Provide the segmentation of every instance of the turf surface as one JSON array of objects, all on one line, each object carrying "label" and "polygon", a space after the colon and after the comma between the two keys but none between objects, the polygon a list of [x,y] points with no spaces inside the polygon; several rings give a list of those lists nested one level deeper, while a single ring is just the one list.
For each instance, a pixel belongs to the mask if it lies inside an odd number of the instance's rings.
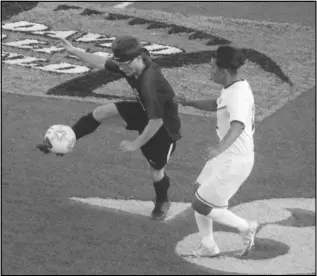
[{"label": "turf surface", "polygon": [[[173,246],[180,237],[195,231],[191,215],[178,220],[172,227],[153,222],[141,217],[114,213],[70,204],[67,198],[71,196],[91,196],[127,198],[132,197],[145,200],[152,200],[152,188],[143,169],[145,165],[140,155],[122,155],[116,147],[117,141],[125,138],[124,131],[115,126],[106,127],[80,142],[75,152],[63,159],[52,155],[45,156],[33,150],[34,144],[51,121],[66,121],[70,122],[93,107],[91,104],[4,94],[2,114],[3,122],[3,152],[2,177],[3,215],[3,267],[5,273],[109,273],[122,274],[129,273],[154,274],[177,273],[186,274],[198,272],[174,255]],[[233,199],[232,204],[261,198],[300,197],[315,197],[314,168],[314,95],[315,91],[311,90],[264,121],[258,126],[256,135],[257,153],[256,166],[250,178]],[[170,173],[173,178],[173,201],[190,200],[191,184],[200,169],[203,162],[199,156],[212,139],[202,139],[197,135],[212,133],[213,123],[205,118],[183,115],[182,119],[184,123],[184,139],[180,144],[170,166]]]},{"label": "turf surface", "polygon": [[296,1],[287,3],[287,8],[283,2],[244,2],[241,6],[241,3],[227,2],[200,2],[140,2],[133,4],[133,7],[148,10],[160,10],[173,13],[174,12],[181,13],[187,15],[195,14],[209,16],[221,16],[231,18],[264,21],[269,21],[285,23],[295,23],[314,27],[316,23],[315,17],[316,5],[313,1],[299,2]]},{"label": "turf surface", "polygon": [[[94,108],[96,104],[8,94],[3,91],[2,98],[2,262],[2,274],[165,274],[211,274],[184,261],[173,253],[175,244],[185,236],[197,231],[191,212],[168,225],[155,222],[143,217],[112,212],[71,203],[67,197],[74,196],[87,197],[91,196],[151,200],[153,196],[153,190],[146,171],[147,166],[139,153],[124,154],[119,151],[118,146],[120,141],[135,134],[127,134],[122,127],[118,127],[113,123],[102,127],[94,134],[80,141],[73,153],[62,158],[51,155],[47,156],[35,151],[34,147],[49,125],[58,122],[72,124],[78,118]],[[232,200],[232,205],[257,199],[293,197],[315,198],[315,87],[287,104],[283,108],[264,120],[257,126],[255,138],[257,153],[255,167],[249,179]],[[187,115],[182,115],[184,137],[180,143],[168,169],[173,181],[171,200],[176,201],[189,201],[191,197],[191,185],[204,163],[201,157],[208,145],[216,142],[214,130],[215,124],[212,119]]]}]

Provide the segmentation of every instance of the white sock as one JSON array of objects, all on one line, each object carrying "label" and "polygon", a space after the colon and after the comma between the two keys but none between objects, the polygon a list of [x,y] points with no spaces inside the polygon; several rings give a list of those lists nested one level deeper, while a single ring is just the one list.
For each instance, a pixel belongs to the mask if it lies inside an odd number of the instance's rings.
[{"label": "white sock", "polygon": [[206,216],[202,215],[195,211],[195,215],[196,223],[198,227],[201,238],[204,245],[209,246],[211,247],[215,245],[215,241],[213,235],[213,220]]},{"label": "white sock", "polygon": [[215,208],[211,210],[211,211],[208,215],[208,217],[219,223],[236,229],[241,232],[248,230],[249,224],[248,226],[248,221],[236,215],[227,209],[223,208]]}]

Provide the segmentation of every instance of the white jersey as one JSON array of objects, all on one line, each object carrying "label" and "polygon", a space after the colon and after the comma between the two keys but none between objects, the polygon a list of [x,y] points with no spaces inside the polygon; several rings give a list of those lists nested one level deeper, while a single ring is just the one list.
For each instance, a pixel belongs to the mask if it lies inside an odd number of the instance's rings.
[{"label": "white jersey", "polygon": [[243,80],[234,83],[221,91],[221,96],[217,100],[217,133],[221,141],[224,138],[230,127],[230,122],[237,121],[244,123],[244,128],[241,134],[225,152],[226,153],[242,156],[251,156],[254,152],[254,144],[253,137],[254,127],[255,109],[253,93],[248,82]]}]

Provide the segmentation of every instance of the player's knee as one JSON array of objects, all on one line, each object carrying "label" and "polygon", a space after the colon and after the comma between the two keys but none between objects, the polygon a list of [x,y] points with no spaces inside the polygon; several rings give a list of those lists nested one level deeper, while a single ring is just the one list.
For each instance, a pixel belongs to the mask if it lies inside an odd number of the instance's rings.
[{"label": "player's knee", "polygon": [[193,198],[195,199],[192,202],[192,208],[197,212],[202,215],[206,216],[207,215],[212,211],[212,207],[209,206],[203,203],[199,200],[197,198]]},{"label": "player's knee", "polygon": [[111,103],[106,105],[100,106],[94,109],[93,114],[94,118],[98,121],[101,122],[106,119],[112,117],[116,116],[119,114],[116,105]]},{"label": "player's knee", "polygon": [[196,181],[193,185],[193,194],[197,193],[196,192],[200,186],[201,185],[197,182]]},{"label": "player's knee", "polygon": [[209,215],[209,217],[216,221],[220,219],[225,216],[226,212],[227,214],[228,206],[224,206],[226,207],[212,208],[212,209]]},{"label": "player's knee", "polygon": [[152,179],[154,182],[158,182],[163,179],[164,175],[164,169],[158,170],[154,170],[156,169],[151,168],[151,173]]},{"label": "player's knee", "polygon": [[210,213],[209,215],[212,219],[217,221],[217,220],[221,219],[224,215],[224,210],[226,210],[226,208],[213,208]]}]

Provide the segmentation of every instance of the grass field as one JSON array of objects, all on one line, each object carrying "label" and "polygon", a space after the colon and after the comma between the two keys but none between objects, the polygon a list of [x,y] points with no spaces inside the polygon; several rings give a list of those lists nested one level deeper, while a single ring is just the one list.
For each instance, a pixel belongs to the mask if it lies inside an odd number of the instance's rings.
[{"label": "grass field", "polygon": [[[91,207],[70,201],[70,197],[95,197],[127,200],[152,201],[153,189],[147,173],[147,165],[140,153],[124,154],[118,150],[120,140],[135,137],[135,133],[129,133],[112,122],[99,128],[94,134],[78,142],[74,152],[61,158],[51,155],[42,155],[34,147],[49,126],[56,123],[72,124],[81,116],[90,111],[105,99],[86,97],[75,100],[71,99],[73,95],[54,97],[47,96],[47,91],[62,83],[66,85],[74,76],[57,75],[15,65],[3,64],[2,73],[2,274],[22,274],[131,274],[215,275],[229,273],[230,258],[218,262],[229,269],[224,269],[211,262],[206,266],[201,263],[194,265],[175,253],[175,246],[187,236],[197,232],[192,211],[188,210],[168,223],[151,221],[147,217],[121,212],[114,212],[108,209]],[[264,232],[259,234],[261,245],[249,260],[237,261],[243,272],[243,264],[254,269],[253,273],[261,274],[269,266],[278,274],[284,273],[293,262],[296,267],[295,274],[314,274],[315,237],[310,234],[315,228],[315,207],[310,203],[315,201],[315,113],[316,89],[314,85],[315,54],[311,52],[315,45],[297,49],[303,41],[294,43],[285,54],[289,56],[279,57],[277,53],[269,54],[270,45],[263,46],[261,39],[255,39],[254,47],[277,60],[283,72],[293,79],[296,72],[291,66],[302,70],[299,77],[299,89],[290,96],[285,90],[282,82],[275,74],[258,69],[259,77],[251,70],[255,63],[250,63],[245,72],[250,74],[255,86],[254,91],[258,98],[257,105],[260,111],[255,134],[256,154],[255,166],[250,177],[231,201],[231,206],[240,210],[243,216],[249,217],[262,210],[239,209],[242,203],[251,203],[257,200],[293,199],[300,215],[293,213],[291,223],[280,226],[287,238],[302,244],[300,254],[309,252],[305,262],[296,261],[297,248],[291,244],[278,243],[276,233]],[[168,172],[172,180],[170,199],[174,202],[190,202],[192,195],[192,184],[202,168],[204,161],[201,157],[210,143],[216,143],[215,120],[207,116],[196,116],[182,109],[183,137],[168,167]],[[52,10],[53,3],[43,3],[5,4],[1,17],[9,23],[13,18],[20,20],[30,20],[42,19],[38,22],[52,22],[51,15],[44,21],[44,14]],[[187,84],[187,91],[196,90],[189,84],[199,78],[194,84],[204,86],[205,91],[196,97],[206,97],[208,89],[217,89],[202,77],[205,64],[194,65],[163,69],[169,77],[183,71],[183,78],[192,75]],[[81,11],[67,10],[59,12],[60,19],[58,27],[72,30],[79,21],[78,30],[99,32],[100,15],[93,15],[87,26],[77,14]],[[281,207],[277,205],[271,209],[272,213],[262,213],[261,220],[272,218],[279,220],[288,219],[289,213],[284,210],[282,216],[278,216]],[[152,41],[170,45],[176,42],[187,44],[183,34],[171,36],[167,44],[162,31],[159,41],[153,36]],[[129,9],[119,12],[144,16],[149,4],[135,3],[136,7],[145,10]],[[265,91],[262,80],[267,82],[273,78],[279,88],[263,95],[258,91]],[[120,79],[111,83],[106,93],[114,93],[123,87]],[[188,51],[204,50],[208,48],[200,41],[193,41]],[[124,22],[112,22],[112,32],[125,29]],[[188,25],[193,17],[189,15],[198,13],[192,5],[182,6],[188,10]],[[306,63],[297,58],[285,66],[288,58],[299,51]],[[308,29],[297,35],[309,41],[314,41]],[[231,231],[216,225],[217,236]],[[310,10],[304,9],[303,24],[309,21]],[[287,8],[274,14],[284,14],[282,22],[287,22]],[[130,33],[140,34],[141,27],[131,26]],[[218,35],[229,35],[233,30],[227,31],[220,28]],[[30,50],[18,50],[23,54],[37,56]],[[283,45],[282,40],[275,44],[277,51],[281,51]],[[158,10],[166,10],[166,3],[152,8]],[[269,31],[263,27],[258,27],[261,32],[274,33],[274,28]],[[10,39],[22,38],[17,33],[10,33]],[[105,84],[92,91],[101,94]],[[94,3],[93,9],[101,9],[101,3]],[[258,209],[269,210],[264,202]],[[250,20],[255,18],[258,12],[255,8]],[[262,15],[261,19],[270,21],[271,17]],[[82,9],[88,3],[77,3]],[[306,222],[308,212],[314,215]],[[74,21],[66,23],[71,14]],[[173,76],[174,87],[177,83],[177,77]],[[233,239],[233,247],[239,244]],[[226,3],[227,13],[230,5]],[[296,29],[289,28],[290,33]],[[167,13],[159,13],[167,17]]]},{"label": "grass field", "polygon": [[242,5],[240,3],[226,2],[213,2],[209,3],[196,1],[198,2],[190,2],[185,4],[178,2],[167,2],[163,3],[153,2],[144,2],[146,3],[139,2],[134,5],[137,8],[148,10],[161,10],[172,13],[175,12],[190,15],[194,14],[219,17],[219,16],[239,19],[263,21],[268,21],[286,23],[292,23],[311,26],[314,27],[316,23],[315,18],[315,3],[311,1],[295,2],[289,2],[286,8],[284,2],[247,2]]}]

